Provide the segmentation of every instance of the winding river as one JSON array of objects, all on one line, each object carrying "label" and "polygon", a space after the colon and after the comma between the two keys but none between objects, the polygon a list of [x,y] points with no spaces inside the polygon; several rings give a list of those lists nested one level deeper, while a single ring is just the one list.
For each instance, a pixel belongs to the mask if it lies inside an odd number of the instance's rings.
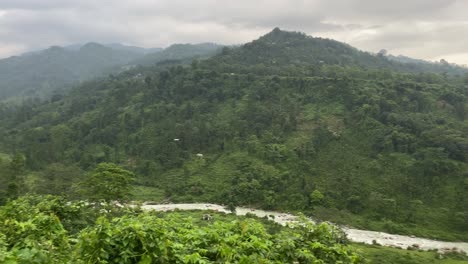
[{"label": "winding river", "polygon": [[[381,232],[362,230],[345,227],[342,228],[352,242],[359,242],[368,244],[372,244],[374,241],[381,245],[386,246],[400,247],[404,249],[417,245],[418,249],[427,250],[436,249],[442,252],[452,250],[468,252],[468,243],[464,242],[447,242],[427,239],[410,236],[397,235]],[[232,213],[223,206],[215,204],[195,203],[189,204],[156,204],[158,205],[144,204],[142,207],[143,210],[170,211],[177,209],[182,210],[211,210],[226,213]],[[253,214],[259,217],[268,217],[268,219],[282,225],[295,222],[298,217],[292,214],[241,207],[236,207],[236,215],[245,215],[249,213]]]}]

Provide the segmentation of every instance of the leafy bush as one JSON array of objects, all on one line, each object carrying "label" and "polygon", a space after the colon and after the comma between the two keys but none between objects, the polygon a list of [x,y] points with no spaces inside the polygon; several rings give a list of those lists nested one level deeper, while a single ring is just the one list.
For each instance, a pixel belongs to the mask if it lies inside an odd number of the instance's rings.
[{"label": "leafy bush", "polygon": [[182,219],[176,216],[171,216],[164,219],[147,214],[143,214],[137,217],[126,216],[110,221],[104,218],[98,219],[96,225],[83,231],[79,237],[74,257],[88,263],[108,263],[109,261],[117,263],[261,263],[291,263],[295,262],[304,263],[362,263],[363,259],[348,247],[340,242],[340,234],[331,226],[324,224],[317,226],[304,223],[292,229],[286,229],[276,234],[269,234],[262,224],[252,219],[246,219],[242,221],[222,222],[215,222],[211,225],[205,226],[195,226],[191,219]]},{"label": "leafy bush", "polygon": [[[267,227],[255,218],[244,218],[243,220],[206,222],[189,217],[177,212],[166,214],[141,213],[136,210],[79,202],[69,202],[61,198],[52,196],[26,196],[10,202],[0,209],[0,263],[7,263],[294,263],[363,263],[363,259],[346,245],[346,239],[340,231],[334,227],[326,224],[314,225],[309,222],[300,222],[293,228],[272,229]],[[67,223],[68,231],[61,222]],[[97,217],[96,222],[90,221]]]}]

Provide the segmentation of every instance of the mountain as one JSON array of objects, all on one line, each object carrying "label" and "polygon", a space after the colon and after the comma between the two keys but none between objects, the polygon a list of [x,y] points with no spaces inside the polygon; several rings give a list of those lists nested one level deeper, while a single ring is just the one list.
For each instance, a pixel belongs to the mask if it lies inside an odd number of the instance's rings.
[{"label": "mountain", "polygon": [[151,65],[165,61],[180,62],[189,62],[195,58],[206,58],[216,54],[222,46],[210,43],[200,44],[175,44],[165,49],[154,48],[149,49],[119,44],[100,44],[91,42],[83,45],[79,44],[71,45],[65,47],[53,46],[46,50],[27,53],[23,55],[0,60],[0,99],[23,97],[48,97],[56,90],[66,90],[78,83],[112,73],[120,72],[138,65]]},{"label": "mountain", "polygon": [[0,60],[0,98],[4,99],[9,97],[20,96],[39,96],[50,95],[55,89],[62,89],[75,83],[97,77],[104,73],[108,69],[117,65],[122,65],[143,55],[137,52],[119,49],[114,49],[95,43],[89,43],[81,46],[76,50],[54,46],[42,51],[31,53],[25,55],[12,57]]},{"label": "mountain", "polygon": [[190,59],[195,58],[202,59],[210,57],[220,52],[223,46],[217,44],[209,43],[202,43],[200,44],[175,44],[170,46],[162,51],[154,52],[147,55],[132,62],[131,64],[147,66],[153,65],[159,62],[166,61],[181,61]]},{"label": "mountain", "polygon": [[111,48],[115,50],[120,50],[138,53],[145,54],[151,53],[155,53],[163,50],[163,48],[143,48],[141,47],[124,45],[119,43],[113,43],[109,44],[105,44],[105,46]]},{"label": "mountain", "polygon": [[308,36],[303,33],[283,31],[276,27],[273,31],[252,42],[245,44],[242,49],[224,50],[224,54],[218,58],[219,67],[223,67],[223,63],[229,66],[240,64],[244,66],[250,66],[275,68],[280,72],[284,70],[288,67],[311,67],[321,65],[337,65],[341,66],[354,67],[378,69],[385,69],[402,72],[415,72],[413,73],[426,72],[460,74],[468,73],[468,69],[460,66],[446,64],[442,65],[426,63],[423,63],[419,60],[398,60],[391,56],[385,56],[361,51],[347,44],[333,40]]},{"label": "mountain", "polygon": [[245,65],[252,65],[261,63],[269,66],[282,65],[308,65],[312,64],[345,65],[357,65],[371,67],[382,67],[391,65],[391,63],[368,53],[360,51],[346,44],[334,40],[311,37],[299,32],[293,32],[283,31],[276,27],[273,31],[252,42],[245,44],[242,49],[235,49],[230,53],[222,57],[224,62],[230,64],[237,63],[241,63]]},{"label": "mountain", "polygon": [[[141,48],[143,47],[125,45],[120,43],[111,43],[107,44],[100,44],[106,47],[110,48],[114,50],[126,51],[136,53],[145,54],[157,52],[163,50],[162,48]],[[70,50],[78,50],[84,45],[82,44],[72,44],[74,45],[69,45],[64,47],[65,49]]]},{"label": "mountain", "polygon": [[30,101],[18,106],[0,105],[0,152],[17,155],[0,162],[0,171],[12,171],[0,186],[0,199],[28,192],[80,195],[72,192],[81,170],[90,171],[100,162],[113,162],[126,167],[138,176],[137,183],[147,199],[181,202],[214,202],[235,205],[247,205],[286,211],[301,211],[316,218],[368,229],[451,240],[466,240],[468,236],[468,112],[468,76],[424,71],[424,67],[391,61],[385,57],[360,51],[344,43],[276,29],[270,33],[240,47],[222,48],[220,53],[208,59],[167,67],[160,64],[146,67],[136,67],[117,75],[88,82],[74,88],[66,96],[43,103]]},{"label": "mountain", "polygon": [[468,72],[468,68],[455,64],[451,64],[444,60],[442,60],[437,63],[419,59],[416,59],[401,55],[396,56],[392,55],[386,56],[389,60],[399,62],[409,66],[413,68],[418,68],[419,71],[428,72],[449,73],[454,74],[464,74]]}]

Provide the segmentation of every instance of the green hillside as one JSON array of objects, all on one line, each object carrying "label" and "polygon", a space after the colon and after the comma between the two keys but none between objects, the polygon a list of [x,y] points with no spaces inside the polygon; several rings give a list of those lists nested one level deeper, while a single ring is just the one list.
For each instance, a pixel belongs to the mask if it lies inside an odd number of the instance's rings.
[{"label": "green hillside", "polygon": [[[136,68],[116,76],[88,82],[72,90],[67,96],[48,103],[30,102],[16,107],[4,105],[0,107],[1,152],[18,154],[10,161],[4,160],[0,168],[3,172],[3,199],[29,192],[73,195],[73,186],[84,173],[102,162],[118,163],[137,174],[137,185],[156,188],[155,197],[176,202],[202,201],[255,206],[286,211],[301,211],[320,218],[364,228],[452,240],[468,240],[468,130],[467,113],[468,75],[427,72],[417,66],[393,62],[382,56],[375,56],[335,41],[308,37],[303,34],[276,29],[265,36],[237,48],[224,48],[218,56],[202,61],[195,61],[189,66],[162,67],[158,66]],[[11,180],[16,184],[8,189]]]},{"label": "green hillside", "polygon": [[160,62],[167,61],[179,61],[190,60],[194,58],[202,59],[210,57],[216,54],[221,50],[222,46],[216,44],[210,43],[202,43],[200,44],[174,44],[161,51],[151,53],[147,54],[143,57],[137,59],[131,62],[131,64],[146,66],[150,66]]},{"label": "green hillside", "polygon": [[76,50],[71,50],[56,46],[50,48],[46,50],[0,60],[0,99],[16,96],[37,97],[50,96],[54,90],[63,89],[67,86],[102,75],[105,71],[114,66],[126,64],[130,61],[142,56],[140,53],[129,51],[113,49],[96,43],[89,43]]},{"label": "green hillside", "polygon": [[246,71],[251,70],[261,70],[266,67],[266,72],[281,75],[290,74],[294,75],[303,74],[309,74],[316,66],[325,65],[351,66],[358,67],[362,69],[387,69],[402,72],[410,72],[417,73],[428,72],[458,75],[468,73],[468,69],[463,67],[446,63],[442,64],[436,64],[414,59],[403,57],[386,56],[382,54],[373,55],[373,54],[359,50],[347,44],[333,40],[309,36],[299,32],[288,32],[275,28],[273,31],[261,37],[257,40],[243,45],[242,49],[223,49],[224,54],[218,58],[219,66],[232,70],[239,69],[239,63],[242,67],[242,70]]},{"label": "green hillside", "polygon": [[88,43],[84,45],[73,45],[65,47],[54,46],[48,49],[0,60],[0,100],[5,99],[12,101],[19,101],[32,98],[47,99],[53,95],[60,96],[72,87],[82,82],[96,78],[124,71],[140,65],[146,66],[164,62],[178,63],[183,62],[188,63],[194,58],[207,58],[214,55],[220,50],[221,46],[214,44],[175,44],[165,49],[146,49],[118,44],[110,44],[104,45],[96,43]]}]

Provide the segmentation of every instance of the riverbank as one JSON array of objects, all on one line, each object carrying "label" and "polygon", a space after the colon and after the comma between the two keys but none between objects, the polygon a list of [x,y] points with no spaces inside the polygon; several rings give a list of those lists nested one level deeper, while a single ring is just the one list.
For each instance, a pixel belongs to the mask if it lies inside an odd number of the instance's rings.
[{"label": "riverbank", "polygon": [[[409,236],[398,235],[381,232],[372,231],[349,228],[350,227],[343,227],[343,229],[351,241],[368,244],[379,244],[383,246],[404,248],[402,249],[411,248],[425,250],[437,250],[441,252],[454,251],[461,251],[468,252],[468,243],[464,242],[447,242]],[[142,210],[168,211],[179,210],[211,210],[226,213],[232,213],[223,206],[215,204],[195,203],[190,204],[158,204],[154,205],[148,204],[142,204]],[[251,208],[241,207],[236,207],[236,215],[241,215],[252,214],[258,217],[266,217],[270,220],[282,225],[286,225],[297,221],[298,216],[291,214],[272,211],[268,211]]]}]

